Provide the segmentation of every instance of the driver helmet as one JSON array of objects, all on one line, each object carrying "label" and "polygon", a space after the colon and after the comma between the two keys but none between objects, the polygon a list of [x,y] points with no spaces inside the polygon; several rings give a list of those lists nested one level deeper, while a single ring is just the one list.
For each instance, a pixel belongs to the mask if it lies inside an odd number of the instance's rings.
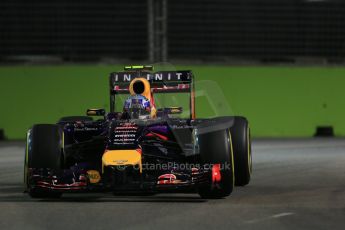
[{"label": "driver helmet", "polygon": [[130,119],[146,119],[150,118],[151,110],[151,106],[150,102],[145,96],[139,95],[130,95],[126,100],[124,104],[124,108],[123,109],[125,114],[126,112]]}]

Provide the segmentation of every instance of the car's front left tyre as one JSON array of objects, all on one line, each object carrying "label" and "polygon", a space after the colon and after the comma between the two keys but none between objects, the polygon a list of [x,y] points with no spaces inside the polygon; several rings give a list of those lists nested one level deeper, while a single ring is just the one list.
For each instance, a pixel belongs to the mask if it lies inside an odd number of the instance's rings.
[{"label": "car's front left tyre", "polygon": [[247,185],[250,181],[252,172],[252,161],[251,142],[249,125],[247,119],[243,117],[235,116],[233,124],[230,129],[231,130],[233,147],[234,155],[235,177],[235,186],[243,186]]},{"label": "car's front left tyre", "polygon": [[198,136],[198,144],[202,163],[207,167],[210,171],[208,175],[208,182],[199,187],[198,192],[201,197],[207,199],[216,199],[225,197],[230,195],[233,190],[234,186],[234,160],[232,146],[231,134],[229,129],[224,129],[205,133]]}]

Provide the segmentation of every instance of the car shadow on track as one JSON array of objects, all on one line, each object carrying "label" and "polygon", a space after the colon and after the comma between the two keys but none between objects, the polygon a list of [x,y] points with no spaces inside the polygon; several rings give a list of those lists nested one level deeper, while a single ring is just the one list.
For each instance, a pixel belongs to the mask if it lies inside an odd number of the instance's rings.
[{"label": "car shadow on track", "polygon": [[64,194],[61,198],[57,199],[38,199],[30,198],[28,194],[24,192],[24,188],[22,184],[8,183],[0,183],[0,202],[41,202],[74,203],[83,203],[96,202],[100,203],[105,202],[121,202],[126,203],[130,202],[137,203],[143,203],[147,202],[150,203],[154,202],[159,203],[198,203],[207,202],[207,200],[201,198],[196,194],[168,194],[150,195],[146,194],[142,195],[116,195],[112,196],[111,193],[91,193],[69,194]]},{"label": "car shadow on track", "polygon": [[63,197],[59,199],[51,200],[39,200],[42,202],[97,202],[101,203],[103,202],[136,203],[146,203],[144,202],[151,203],[200,203],[208,201],[203,199],[202,199],[198,197],[180,196],[173,196],[175,195],[161,197],[159,196],[149,196],[151,197],[143,196],[117,196],[111,197],[107,196],[103,198],[101,194],[99,197],[91,197],[83,195],[79,196],[81,197]]},{"label": "car shadow on track", "polygon": [[0,203],[5,202],[12,202],[16,203],[27,202],[56,203],[102,203],[116,202],[117,203],[176,203],[200,203],[207,202],[207,200],[196,197],[195,198],[187,197],[176,197],[172,196],[166,197],[149,197],[151,198],[145,197],[104,197],[100,196],[96,198],[97,197],[90,197],[83,195],[79,197],[64,197],[57,199],[42,199],[34,198],[36,199],[30,198],[27,194],[23,194],[19,195],[1,196],[0,199]]}]

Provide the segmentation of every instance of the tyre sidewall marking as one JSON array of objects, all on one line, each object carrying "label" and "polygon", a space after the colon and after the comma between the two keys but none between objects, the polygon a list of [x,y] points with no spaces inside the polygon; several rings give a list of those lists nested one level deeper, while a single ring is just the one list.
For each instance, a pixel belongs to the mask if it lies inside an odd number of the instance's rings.
[{"label": "tyre sidewall marking", "polygon": [[26,144],[25,156],[24,165],[24,184],[25,188],[29,187],[27,186],[28,182],[28,161],[29,155],[28,157],[29,153],[29,139],[31,130],[30,129],[27,133]]},{"label": "tyre sidewall marking", "polygon": [[247,129],[247,144],[248,160],[248,167],[249,175],[251,175],[252,171],[252,159],[251,150],[250,135],[250,129],[248,124]]},{"label": "tyre sidewall marking", "polygon": [[228,133],[229,137],[228,140],[230,144],[230,153],[232,172],[232,179],[233,177],[232,182],[233,186],[235,186],[235,179],[234,164],[234,158],[233,149],[232,138],[231,134],[230,129],[228,129]]}]

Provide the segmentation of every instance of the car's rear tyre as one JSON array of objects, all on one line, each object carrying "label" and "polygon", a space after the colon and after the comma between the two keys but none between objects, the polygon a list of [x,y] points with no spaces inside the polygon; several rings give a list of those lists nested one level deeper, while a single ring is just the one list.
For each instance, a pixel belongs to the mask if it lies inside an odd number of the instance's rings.
[{"label": "car's rear tyre", "polygon": [[233,155],[231,134],[228,128],[223,130],[219,130],[206,133],[197,136],[198,140],[198,145],[202,164],[203,163],[206,167],[212,168],[212,166],[216,164],[220,164],[220,181],[213,181],[212,173],[211,171],[208,179],[208,183],[202,185],[198,188],[198,192],[201,197],[207,199],[216,199],[225,197],[231,194],[233,190],[234,184],[234,174]]},{"label": "car's rear tyre", "polygon": [[247,119],[243,117],[234,116],[234,122],[230,129],[231,130],[233,147],[234,155],[235,177],[235,186],[244,186],[248,184],[250,180],[252,171],[252,159],[251,146],[250,131]]},{"label": "car's rear tyre", "polygon": [[57,170],[62,168],[63,156],[62,158],[63,146],[63,133],[58,125],[44,124],[40,124],[38,125],[34,125],[30,131],[28,132],[25,159],[24,173],[25,177],[25,184],[27,188],[27,191],[31,197],[36,198],[56,198],[61,196],[61,193],[40,189],[35,187],[31,187],[28,176],[28,168],[37,168]]},{"label": "car's rear tyre", "polygon": [[83,122],[88,121],[93,121],[92,117],[86,116],[65,116],[67,117],[63,117],[59,119],[58,123],[62,123],[73,122],[79,121]]}]

